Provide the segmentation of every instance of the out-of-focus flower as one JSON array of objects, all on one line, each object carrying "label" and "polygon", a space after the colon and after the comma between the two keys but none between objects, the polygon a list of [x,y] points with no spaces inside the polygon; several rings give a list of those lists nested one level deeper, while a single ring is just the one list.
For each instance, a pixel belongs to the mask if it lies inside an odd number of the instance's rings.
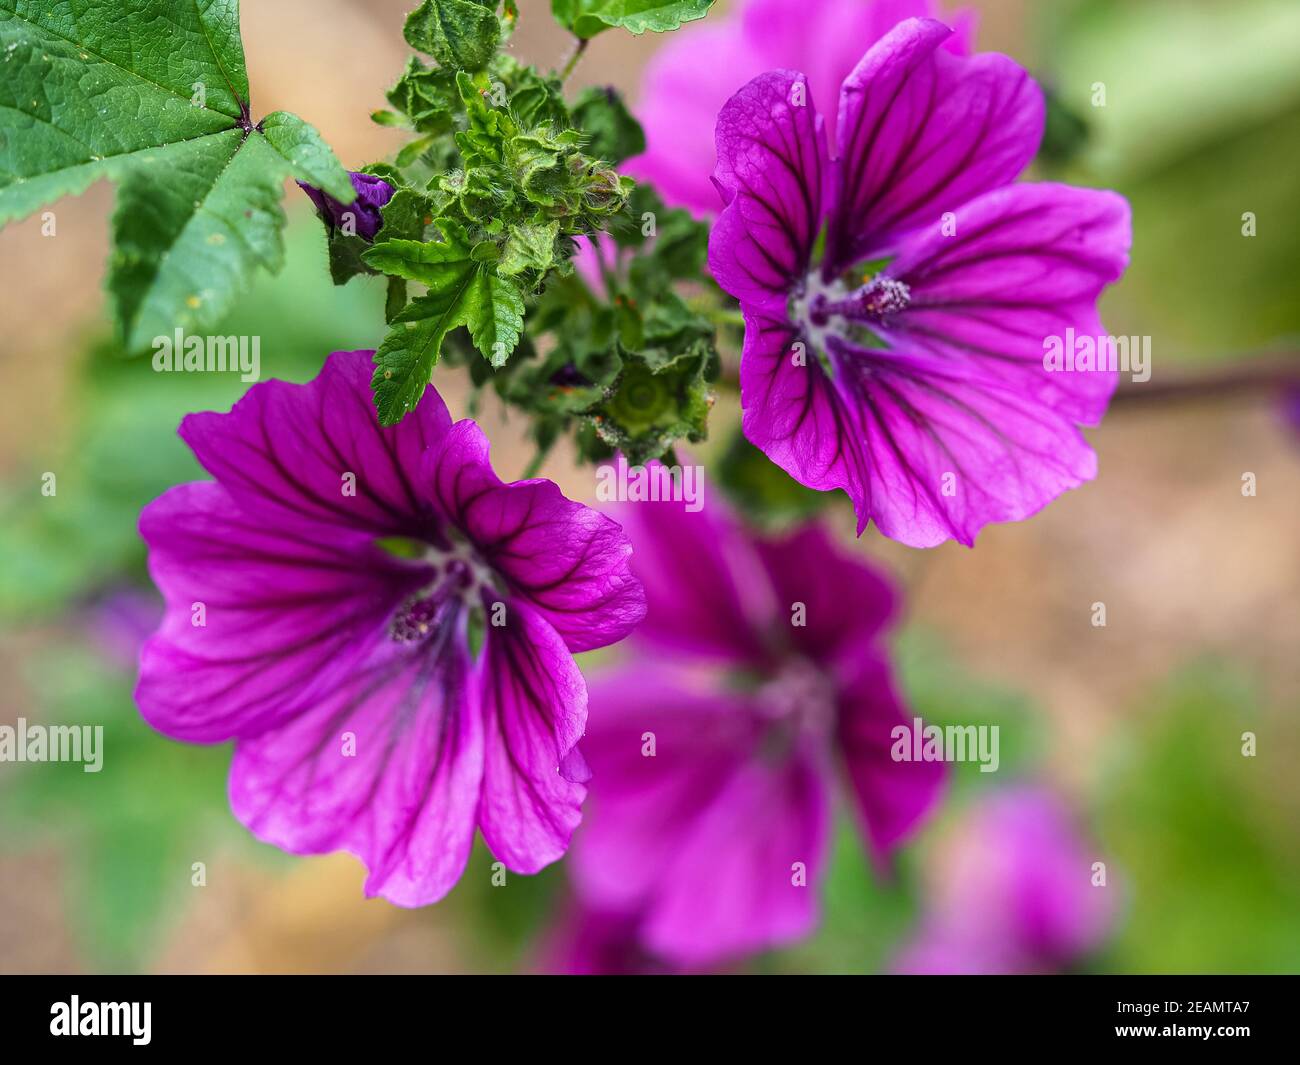
[{"label": "out-of-focus flower", "polygon": [[[897,26],[865,55],[842,85],[833,157],[805,74],[775,70],[753,79],[731,98],[718,117],[716,183],[727,204],[709,235],[712,276],[741,303],[746,328],[740,371],[745,435],[796,480],[817,490],[845,489],[857,511],[859,532],[873,519],[884,535],[919,548],[954,539],[969,546],[986,523],[1021,520],[1096,473],[1096,457],[1077,427],[1100,421],[1119,377],[1114,365],[1067,361],[1061,349],[1084,337],[1099,345],[1104,332],[1096,307],[1098,296],[1126,268],[1131,232],[1128,203],[1112,192],[1049,184],[1011,184],[1035,155],[1043,127],[1043,96],[1027,73],[1003,55],[956,56],[942,49],[952,32],[936,21],[912,19]],[[1053,339],[1063,357],[1059,367],[1048,363]]]},{"label": "out-of-focus flower", "polygon": [[345,234],[358,236],[371,242],[383,223],[381,208],[388,203],[395,191],[387,181],[377,176],[360,172],[350,172],[351,181],[357,195],[353,202],[345,205],[322,190],[302,182],[297,182],[312,201],[330,233],[341,228]]},{"label": "out-of-focus flower", "polygon": [[[867,49],[904,18],[938,16],[938,5],[931,0],[743,0],[735,14],[681,27],[658,52],[647,67],[637,113],[647,136],[647,151],[624,164],[625,172],[653,183],[670,206],[685,207],[698,215],[716,213],[722,205],[709,179],[715,163],[714,120],[726,101],[751,78],[770,69],[807,70],[815,98],[833,101],[841,84]],[[959,52],[968,49],[973,32],[973,17],[962,13],[950,21],[957,32],[943,47]]]},{"label": "out-of-focus flower", "polygon": [[698,966],[789,942],[807,934],[816,923],[818,888],[825,866],[835,776],[843,773],[870,848],[881,861],[912,831],[940,793],[944,767],[934,762],[894,762],[890,731],[906,719],[881,639],[896,609],[894,592],[868,564],[843,553],[823,527],[811,524],[778,539],[752,535],[716,500],[691,513],[681,502],[625,504],[618,513],[635,545],[634,570],[646,586],[648,612],[620,669],[592,680],[590,728],[582,746],[593,768],[591,812],[568,863],[580,896],[596,911],[629,916],[645,951],[681,965]]},{"label": "out-of-focus flower", "polygon": [[272,381],[256,385],[226,414],[191,414],[179,432],[215,480],[176,486],[147,507],[140,518],[152,574],[168,605],[161,627],[143,648],[136,698],[147,721],[170,737],[203,744],[236,740],[229,790],[233,811],[259,838],[297,854],[350,850],[370,869],[366,890],[402,905],[424,905],[442,897],[460,877],[477,827],[494,855],[509,869],[528,874],[561,857],[578,822],[588,773],[576,746],[585,726],[587,693],[572,654],[620,640],[644,613],[644,593],[629,571],[629,541],[613,521],[564,497],[549,480],[502,483],[490,468],[487,440],[474,421],[453,422],[434,388],[398,426],[380,427],[370,398],[371,351],[332,354],[317,378],[305,386]]},{"label": "out-of-focus flower", "polygon": [[1066,970],[1099,947],[1112,925],[1115,912],[1115,886],[1093,886],[1093,864],[1099,857],[1090,849],[1061,800],[1043,789],[1021,786],[980,799],[940,841],[938,855],[928,880],[926,911],[918,934],[900,956],[897,968],[910,973],[1045,973]]},{"label": "out-of-focus flower", "polygon": [[110,592],[90,608],[90,634],[105,657],[123,670],[134,670],[138,664],[141,647],[150,634],[157,628],[163,611],[162,602],[154,591],[128,586],[121,586]]},{"label": "out-of-focus flower", "polygon": [[647,953],[638,936],[638,920],[636,916],[590,910],[570,899],[551,928],[541,951],[540,966],[544,972],[572,975],[636,975],[667,974],[679,971]]}]

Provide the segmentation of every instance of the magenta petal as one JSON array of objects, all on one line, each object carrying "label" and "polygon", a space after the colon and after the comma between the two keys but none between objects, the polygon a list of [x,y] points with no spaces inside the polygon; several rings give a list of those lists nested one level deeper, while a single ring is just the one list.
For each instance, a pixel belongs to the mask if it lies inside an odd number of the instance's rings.
[{"label": "magenta petal", "polygon": [[863,559],[846,553],[822,524],[807,524],[778,539],[758,541],[759,552],[779,601],[778,614],[790,618],[794,603],[802,604],[802,625],[790,627],[789,636],[797,650],[812,661],[829,662],[845,644],[858,645],[877,636],[895,612],[897,597],[891,585]]},{"label": "magenta petal", "polygon": [[582,747],[594,773],[590,809],[569,860],[569,869],[582,896],[597,909],[627,912],[644,908],[668,873],[702,811],[711,803],[727,779],[753,754],[759,734],[746,702],[739,697],[688,683],[686,676],[662,667],[651,669],[627,668],[595,677],[591,682],[589,723]]},{"label": "magenta petal", "polygon": [[935,807],[944,787],[946,768],[942,762],[894,761],[891,752],[894,741],[890,732],[899,725],[912,725],[897,692],[885,657],[868,639],[843,653],[840,665],[841,705],[836,733],[859,813],[875,853],[884,858],[915,829],[927,813]]},{"label": "magenta petal", "polygon": [[430,507],[412,484],[423,450],[446,433],[451,421],[439,394],[430,386],[415,410],[394,427],[380,427],[371,397],[372,351],[332,353],[318,376],[302,386],[274,380],[254,385],[229,413],[193,413],[183,420],[180,433],[205,468],[228,489],[238,506],[272,521],[307,520],[383,535],[417,536],[427,533]]},{"label": "magenta petal", "polygon": [[645,595],[630,569],[631,544],[617,523],[591,508],[565,498],[553,482],[540,479],[503,484],[491,469],[488,439],[473,421],[456,422],[441,443],[426,455],[423,476],[442,515],[469,538],[483,562],[507,583],[511,596],[526,600],[564,639],[570,651],[578,652],[601,647],[622,639],[645,615]]},{"label": "magenta petal", "polygon": [[[569,863],[579,892],[592,906],[614,912],[644,914],[643,941],[656,954],[683,963],[704,963],[781,944],[808,932],[816,918],[818,877],[823,865],[829,818],[829,797],[819,756],[802,747],[776,759],[761,757],[762,724],[753,706],[739,694],[696,685],[687,675],[661,670],[628,669],[593,681],[591,726],[583,745],[594,769],[592,808]],[[796,863],[803,863],[805,886],[795,886]]]},{"label": "magenta petal", "polygon": [[724,503],[715,499],[692,513],[683,501],[649,501],[623,504],[611,513],[621,522],[634,547],[633,570],[645,589],[648,606],[645,620],[636,630],[636,639],[652,642],[657,648],[703,659],[762,665],[768,650],[757,635],[774,608],[759,561],[746,534],[737,524]]},{"label": "magenta petal", "polygon": [[683,26],[651,57],[642,78],[641,101],[635,110],[646,134],[648,152],[627,161],[621,169],[640,180],[652,183],[670,206],[685,207],[697,215],[714,214],[720,207],[718,195],[709,178],[716,158],[714,134],[715,118],[730,96],[750,78],[783,63],[773,62],[749,45],[734,22],[715,23],[712,19]]},{"label": "magenta petal", "polygon": [[351,673],[306,711],[272,731],[236,744],[229,785],[233,813],[259,838],[294,853],[312,854],[344,849],[362,858],[369,871],[365,892],[404,906],[426,905],[442,898],[460,878],[472,846],[483,763],[483,725],[475,687],[470,683],[463,617],[439,647],[422,646],[416,651],[388,640],[377,648],[370,662]]},{"label": "magenta petal", "polygon": [[856,411],[870,472],[870,515],[886,536],[911,546],[929,547],[951,538],[969,546],[984,524],[1026,519],[1065,491],[1096,476],[1096,457],[1073,421],[1014,388],[989,382],[971,366],[917,355],[853,348],[832,338],[830,347],[844,401]]},{"label": "magenta petal", "polygon": [[198,742],[217,742],[262,731],[296,714],[343,681],[382,630],[391,611],[427,578],[426,568],[403,562],[372,547],[367,537],[287,520],[271,525],[242,511],[222,485],[206,482],[177,486],[146,507],[141,516],[141,532],[150,548],[150,571],[168,606],[162,625],[143,647],[136,699],[143,715],[155,728],[175,738]]},{"label": "magenta petal", "polygon": [[859,516],[859,533],[867,524],[871,498],[870,465],[857,419],[825,371],[818,357],[788,321],[747,312],[740,373],[744,433],[767,457],[804,485],[823,491],[845,489]]},{"label": "magenta petal", "polygon": [[939,221],[945,212],[954,212],[973,197],[1014,180],[1037,152],[1044,121],[1043,95],[1026,72],[1005,56],[989,53],[966,57],[942,49],[952,32],[937,21],[912,19],[898,26],[867,53],[844,84],[840,98],[836,158],[825,276],[832,277],[856,262],[890,249],[900,232]]},{"label": "magenta petal", "polygon": [[503,625],[488,625],[475,679],[481,690],[486,732],[484,775],[478,818],[484,838],[495,857],[516,873],[533,873],[562,856],[581,818],[581,805],[587,790],[582,781],[588,774],[574,747],[584,731],[587,715],[586,684],[563,640],[541,615],[521,601],[507,602]]},{"label": "magenta petal", "polygon": [[[623,165],[626,173],[654,184],[670,205],[685,207],[698,215],[712,215],[722,207],[708,176],[715,162],[714,119],[733,93],[749,79],[768,70],[785,69],[807,71],[815,100],[837,100],[840,86],[867,49],[902,19],[937,14],[933,0],[824,0],[747,0],[736,15],[687,24],[668,38],[651,59],[642,78],[641,98],[636,110],[647,137],[647,152]],[[947,46],[958,52],[969,50],[972,18],[961,14],[952,19],[955,31]]]},{"label": "magenta petal", "polygon": [[721,287],[748,306],[784,313],[787,293],[805,275],[822,220],[822,190],[825,153],[824,131],[804,75],[789,71],[771,71],[753,79],[731,97],[717,118],[716,138],[718,158],[714,179],[726,204],[709,237],[709,268]]},{"label": "magenta petal", "polygon": [[682,850],[673,857],[672,867],[645,918],[642,937],[651,951],[688,965],[750,953],[795,941],[811,932],[818,917],[818,896],[830,824],[830,803],[823,765],[810,750],[781,761],[750,760],[729,778],[707,810],[702,810]]},{"label": "magenta petal", "polygon": [[995,190],[961,207],[955,214],[956,234],[946,235],[938,222],[907,237],[886,273],[908,284],[911,304],[878,329],[896,349],[917,351],[962,363],[1087,425],[1099,422],[1118,378],[1114,371],[1047,372],[1044,368],[1045,340],[1052,337],[1105,335],[1095,305],[1104,286],[1118,279],[1127,264],[1132,232],[1128,203],[1116,193],[1054,184],[1019,184]]},{"label": "magenta petal", "polygon": [[[930,0],[815,0],[747,0],[742,14],[747,41],[759,43],[770,58],[766,69],[779,68],[807,71],[816,99],[826,102],[837,100],[842,82],[848,77],[866,51],[904,19],[935,16],[937,5]],[[948,46],[959,53],[969,49],[969,26],[950,37]]]}]

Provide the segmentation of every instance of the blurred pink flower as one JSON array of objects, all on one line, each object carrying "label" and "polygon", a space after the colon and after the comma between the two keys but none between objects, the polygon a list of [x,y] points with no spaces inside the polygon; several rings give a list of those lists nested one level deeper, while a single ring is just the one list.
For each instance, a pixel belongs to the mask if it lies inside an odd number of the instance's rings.
[{"label": "blurred pink flower", "polygon": [[[689,24],[676,31],[650,62],[644,79],[637,115],[645,129],[647,152],[626,162],[622,169],[633,176],[653,183],[669,205],[683,207],[699,215],[715,212],[723,205],[710,180],[715,166],[714,129],[716,116],[728,99],[754,76],[776,68],[807,71],[812,97],[818,101],[837,100],[840,85],[868,49],[904,18],[938,16],[935,0],[741,0],[730,17]],[[974,30],[974,15],[961,13],[947,20],[956,32],[943,47],[961,54],[969,50]],[[834,133],[835,115],[827,115],[828,133]]]},{"label": "blurred pink flower", "polygon": [[158,626],[163,614],[163,604],[156,592],[123,585],[112,590],[91,608],[89,629],[90,634],[101,653],[114,665],[124,670],[133,670],[137,667],[141,648],[146,640]]},{"label": "blurred pink flower", "polygon": [[1116,887],[1093,885],[1093,863],[1101,858],[1079,832],[1070,812],[1059,798],[1044,789],[1024,786],[995,793],[978,801],[940,842],[939,858],[931,872],[924,917],[919,932],[901,954],[896,967],[902,972],[932,974],[994,974],[1059,972],[1070,967],[1098,948],[1114,924]]},{"label": "blurred pink flower", "polygon": [[894,590],[865,559],[844,552],[821,524],[809,524],[780,537],[756,536],[715,498],[696,511],[670,501],[626,504],[616,514],[634,544],[633,570],[645,587],[649,612],[630,643],[628,663],[592,680],[584,752],[592,769],[589,820],[577,837],[568,868],[583,904],[599,912],[624,915],[645,951],[679,965],[702,967],[791,942],[811,932],[817,921],[833,805],[841,783],[868,845],[882,864],[911,835],[939,798],[945,773],[937,762],[901,762],[891,759],[892,729],[909,717],[894,682],[885,637],[897,610]]}]

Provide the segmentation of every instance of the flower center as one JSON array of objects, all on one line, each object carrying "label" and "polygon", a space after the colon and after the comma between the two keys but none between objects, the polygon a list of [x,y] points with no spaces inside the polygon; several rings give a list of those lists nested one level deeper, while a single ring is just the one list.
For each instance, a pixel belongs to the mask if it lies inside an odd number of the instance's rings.
[{"label": "flower center", "polygon": [[813,663],[799,656],[783,663],[774,675],[759,688],[755,702],[761,715],[780,727],[783,733],[792,734],[803,732],[824,735],[829,733],[834,724],[837,708],[836,690],[833,680]]},{"label": "flower center", "polygon": [[409,597],[397,608],[389,625],[389,637],[398,643],[410,643],[423,640],[459,614],[461,609],[481,606],[488,592],[493,600],[500,598],[496,575],[476,554],[468,544],[456,543],[449,551],[426,546],[419,558],[435,568],[434,577],[421,589]]},{"label": "flower center", "polygon": [[910,305],[911,293],[908,284],[893,278],[878,275],[855,290],[849,291],[838,283],[814,294],[808,303],[808,315],[815,326],[824,327],[836,316],[855,322],[870,324],[881,324]]}]

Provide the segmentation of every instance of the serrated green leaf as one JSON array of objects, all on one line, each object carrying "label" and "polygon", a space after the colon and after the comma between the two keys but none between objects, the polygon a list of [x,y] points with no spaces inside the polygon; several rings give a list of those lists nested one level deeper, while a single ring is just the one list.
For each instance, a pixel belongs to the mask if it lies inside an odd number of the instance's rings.
[{"label": "serrated green leaf", "polygon": [[[177,328],[198,334],[218,321],[246,289],[256,266],[276,273],[284,261],[281,231],[285,219],[280,204],[286,177],[322,176],[322,142],[300,119],[281,125],[283,152],[262,135],[235,130],[144,152],[122,176],[113,224],[114,245],[107,284],[113,296],[127,351],[143,351],[156,336],[170,335]],[[297,153],[299,162],[288,159],[283,151]]]},{"label": "serrated green leaf", "polygon": [[[155,336],[170,335],[175,328],[198,332],[227,312],[255,265],[277,271],[284,257],[279,232],[285,218],[279,205],[286,170],[279,155],[259,137],[244,137],[239,130],[154,150],[123,177],[113,221],[114,246],[107,284],[125,329],[124,340],[128,351],[143,350]],[[165,177],[155,178],[152,169],[167,171]]]},{"label": "serrated green leaf", "polygon": [[[64,195],[78,193],[109,172],[109,165],[146,149],[235,128],[246,111],[248,94],[238,33],[237,6],[231,2],[200,7],[155,0],[124,6],[105,2],[88,5],[37,5],[14,0],[0,0],[0,223],[20,217]],[[174,37],[177,48],[141,48],[142,40],[167,41]]]},{"label": "serrated green leaf", "polygon": [[478,306],[481,266],[463,258],[449,262],[419,264],[423,277],[417,278],[429,287],[426,294],[412,301],[395,317],[393,327],[374,355],[376,369],[371,383],[381,424],[394,424],[416,405],[428,384],[446,334],[456,327],[469,323]]},{"label": "serrated green leaf", "polygon": [[415,49],[432,56],[445,68],[475,71],[483,68],[496,52],[500,43],[501,29],[494,8],[469,0],[423,0],[420,6],[408,16],[404,28],[405,40]]},{"label": "serrated green leaf", "polygon": [[468,308],[469,317],[467,323],[474,344],[493,367],[501,368],[517,346],[523,328],[524,302],[522,292],[513,281],[500,277],[493,268],[486,266],[479,273],[472,300]]},{"label": "serrated green leaf", "polygon": [[363,256],[364,262],[382,273],[435,287],[446,277],[446,265],[469,261],[471,250],[463,229],[450,220],[438,219],[435,223],[444,237],[442,241],[389,240],[375,243]]},{"label": "serrated green leaf", "polygon": [[272,112],[259,122],[256,129],[286,162],[291,177],[319,188],[343,203],[351,203],[357,195],[348,174],[315,128],[297,116],[287,112]]},{"label": "serrated green leaf", "polygon": [[558,20],[581,38],[590,38],[611,27],[621,27],[638,36],[646,31],[663,32],[679,28],[682,23],[703,18],[715,0],[552,0],[553,13]]},{"label": "serrated green leaf", "polygon": [[530,269],[542,274],[551,267],[555,258],[555,243],[559,233],[559,222],[552,222],[544,224],[524,223],[511,228],[503,248],[501,259],[498,265],[498,273],[506,277],[512,277]]},{"label": "serrated green leaf", "polygon": [[136,0],[126,5],[110,0],[40,6],[13,0],[0,2],[0,223],[24,215],[61,196],[79,192],[104,175],[120,183],[108,282],[127,350],[139,351],[156,335],[210,329],[245,289],[256,266],[277,270],[282,260],[280,196],[284,179],[291,176],[325,189],[346,204],[356,196],[345,171],[313,128],[295,116],[277,112],[255,127],[249,116],[248,87],[235,0]]}]

